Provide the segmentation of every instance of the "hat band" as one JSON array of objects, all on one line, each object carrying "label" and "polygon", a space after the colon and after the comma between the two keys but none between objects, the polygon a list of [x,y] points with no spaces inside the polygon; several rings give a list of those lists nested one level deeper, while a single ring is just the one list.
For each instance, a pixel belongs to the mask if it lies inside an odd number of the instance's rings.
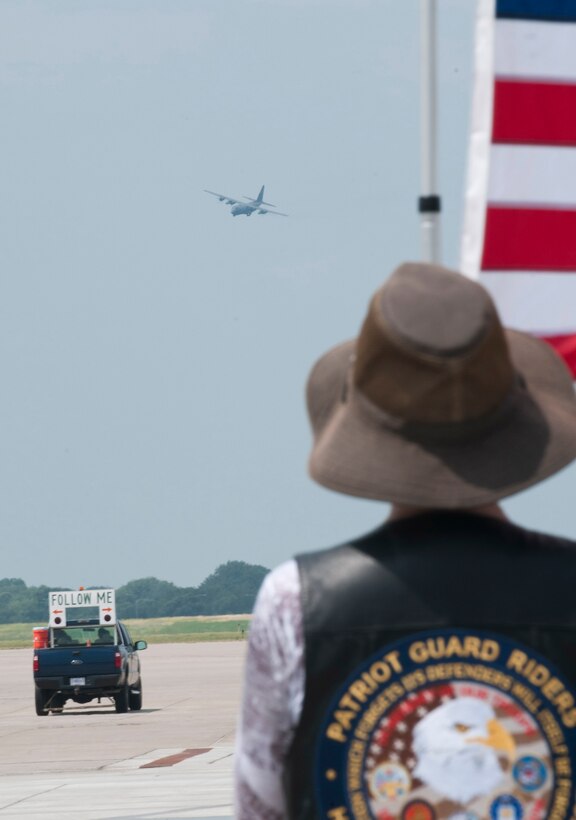
[{"label": "hat band", "polygon": [[496,428],[505,426],[508,420],[514,413],[520,403],[530,399],[524,380],[520,374],[516,373],[512,386],[497,406],[487,413],[474,419],[456,422],[422,422],[408,421],[401,417],[388,413],[377,406],[352,384],[348,375],[348,386],[342,397],[342,404],[350,400],[357,403],[362,413],[367,413],[374,422],[407,439],[422,443],[461,443],[477,439]]}]

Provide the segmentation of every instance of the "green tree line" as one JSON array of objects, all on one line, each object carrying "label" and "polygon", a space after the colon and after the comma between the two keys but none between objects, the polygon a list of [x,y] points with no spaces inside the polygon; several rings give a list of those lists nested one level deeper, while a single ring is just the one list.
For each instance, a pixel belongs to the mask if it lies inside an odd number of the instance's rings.
[{"label": "green tree line", "polygon": [[[134,618],[232,614],[248,613],[252,610],[257,592],[268,569],[259,565],[253,565],[240,561],[230,561],[221,565],[197,587],[179,587],[173,583],[150,577],[131,581],[116,589],[116,608],[119,618]],[[36,622],[40,625],[48,621],[48,592],[57,587],[39,586],[27,586],[22,579],[6,578],[0,580],[0,623]]]}]

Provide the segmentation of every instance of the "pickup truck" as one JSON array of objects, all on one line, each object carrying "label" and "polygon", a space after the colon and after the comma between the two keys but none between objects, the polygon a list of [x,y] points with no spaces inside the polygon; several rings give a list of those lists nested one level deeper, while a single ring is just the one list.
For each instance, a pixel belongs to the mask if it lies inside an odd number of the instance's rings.
[{"label": "pickup truck", "polygon": [[103,625],[99,619],[68,620],[65,627],[50,626],[46,633],[46,648],[34,648],[33,664],[36,715],[45,716],[50,712],[61,712],[68,699],[83,705],[95,699],[112,698],[117,712],[142,709],[142,684],[140,662],[138,652],[148,647],[146,641],[133,641],[125,625],[119,621],[113,624]]}]

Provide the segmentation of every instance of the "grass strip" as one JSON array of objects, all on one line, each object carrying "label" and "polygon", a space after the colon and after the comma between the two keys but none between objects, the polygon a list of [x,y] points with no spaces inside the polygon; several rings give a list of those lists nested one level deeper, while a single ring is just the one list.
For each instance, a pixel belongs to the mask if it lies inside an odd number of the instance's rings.
[{"label": "grass strip", "polygon": [[[137,619],[129,619],[125,621],[133,640],[145,639],[149,644],[160,643],[225,641],[246,639],[249,631],[250,615],[227,615],[225,616],[207,616]],[[0,624],[0,649],[33,647],[33,627],[41,625],[34,623],[21,623],[19,624]]]}]

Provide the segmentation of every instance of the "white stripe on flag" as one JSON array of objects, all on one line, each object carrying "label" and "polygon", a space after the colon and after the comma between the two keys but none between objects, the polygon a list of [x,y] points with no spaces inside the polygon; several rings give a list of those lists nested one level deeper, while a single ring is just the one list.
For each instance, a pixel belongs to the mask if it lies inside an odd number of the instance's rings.
[{"label": "white stripe on flag", "polygon": [[488,189],[488,201],[492,204],[510,203],[525,206],[538,205],[563,207],[576,206],[576,148],[568,147],[526,146],[512,145],[493,145],[491,152],[490,173]]},{"label": "white stripe on flag", "polygon": [[576,24],[571,23],[523,21],[519,20],[497,20],[495,30],[494,71],[497,76],[567,81],[576,81]]},{"label": "white stripe on flag", "polygon": [[504,324],[509,327],[533,333],[540,336],[550,336],[574,333],[576,310],[576,276],[551,272],[483,272],[480,277],[480,283],[489,290],[497,306]]}]

